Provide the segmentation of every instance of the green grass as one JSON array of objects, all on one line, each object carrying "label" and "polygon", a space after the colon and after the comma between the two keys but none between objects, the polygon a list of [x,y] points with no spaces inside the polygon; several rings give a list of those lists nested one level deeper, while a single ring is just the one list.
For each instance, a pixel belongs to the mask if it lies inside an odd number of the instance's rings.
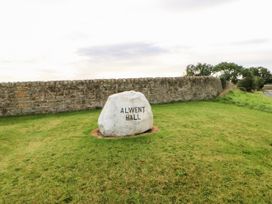
[{"label": "green grass", "polygon": [[235,104],[239,106],[247,107],[253,109],[259,110],[272,113],[272,97],[265,96],[262,92],[255,92],[253,93],[243,92],[237,89],[232,91],[230,91],[227,95],[218,98],[218,101],[225,103]]},{"label": "green grass", "polygon": [[[143,137],[112,140],[97,139],[89,135],[90,131],[97,127],[97,120],[100,110],[50,115],[0,118],[0,203],[150,203],[272,203],[272,114],[264,111],[255,110],[221,102],[226,100],[221,98],[217,101],[176,103],[153,106],[155,125],[161,128],[159,132]],[[239,97],[254,104],[258,101],[259,94],[247,95],[236,91],[227,95],[235,102],[235,97]],[[265,107],[272,107],[268,100],[264,100]],[[264,103],[261,95],[259,103]]]}]

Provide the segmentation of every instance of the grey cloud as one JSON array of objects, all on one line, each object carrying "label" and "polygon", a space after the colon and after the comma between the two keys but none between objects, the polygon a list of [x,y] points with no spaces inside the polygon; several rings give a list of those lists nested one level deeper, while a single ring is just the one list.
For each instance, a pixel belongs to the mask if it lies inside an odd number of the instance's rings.
[{"label": "grey cloud", "polygon": [[152,56],[161,54],[169,52],[168,50],[151,43],[126,43],[124,44],[119,44],[111,45],[99,46],[82,48],[78,49],[77,53],[82,56],[87,56],[93,59],[118,59],[116,60],[134,58],[139,57]]},{"label": "grey cloud", "polygon": [[192,9],[196,8],[209,7],[214,6],[225,3],[228,3],[236,0],[162,0],[162,4],[167,8],[178,9]]}]

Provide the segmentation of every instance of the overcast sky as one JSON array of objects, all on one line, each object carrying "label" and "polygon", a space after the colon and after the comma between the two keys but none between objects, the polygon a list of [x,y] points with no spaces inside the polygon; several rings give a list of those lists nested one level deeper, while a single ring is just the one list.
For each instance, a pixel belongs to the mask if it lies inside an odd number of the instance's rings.
[{"label": "overcast sky", "polygon": [[142,77],[171,76],[179,76],[183,74],[187,65],[199,62],[214,64],[224,61],[234,62],[244,66],[263,66],[269,68],[272,72],[272,28],[271,24],[272,14],[272,0],[113,0],[2,0],[0,6],[0,81],[25,81],[105,78]]}]

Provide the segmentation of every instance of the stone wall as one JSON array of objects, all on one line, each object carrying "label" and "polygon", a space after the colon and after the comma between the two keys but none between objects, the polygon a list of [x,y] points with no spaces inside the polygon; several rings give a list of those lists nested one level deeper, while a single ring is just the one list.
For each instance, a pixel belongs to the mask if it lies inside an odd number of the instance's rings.
[{"label": "stone wall", "polygon": [[71,111],[91,109],[103,106],[108,96],[114,93],[130,90],[140,91],[145,94],[145,95],[152,104],[173,102],[178,101],[201,100],[214,98],[223,90],[219,79],[211,77],[174,77],[172,78],[146,78],[124,79],[87,80],[69,81],[34,82],[0,83],[0,116],[19,115],[30,114],[51,113]]},{"label": "stone wall", "polygon": [[265,84],[263,88],[264,91],[268,90],[271,91],[272,89],[272,84]]}]

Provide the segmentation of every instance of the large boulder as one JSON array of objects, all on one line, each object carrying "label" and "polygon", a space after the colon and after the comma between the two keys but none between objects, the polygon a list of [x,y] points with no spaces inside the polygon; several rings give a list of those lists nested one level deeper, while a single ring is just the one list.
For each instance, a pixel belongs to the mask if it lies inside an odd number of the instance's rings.
[{"label": "large boulder", "polygon": [[98,120],[98,124],[100,132],[104,136],[126,136],[133,135],[145,132],[153,128],[153,115],[150,104],[146,98],[143,93],[132,91],[126,91],[121,93],[110,95],[107,101],[103,108]]}]

